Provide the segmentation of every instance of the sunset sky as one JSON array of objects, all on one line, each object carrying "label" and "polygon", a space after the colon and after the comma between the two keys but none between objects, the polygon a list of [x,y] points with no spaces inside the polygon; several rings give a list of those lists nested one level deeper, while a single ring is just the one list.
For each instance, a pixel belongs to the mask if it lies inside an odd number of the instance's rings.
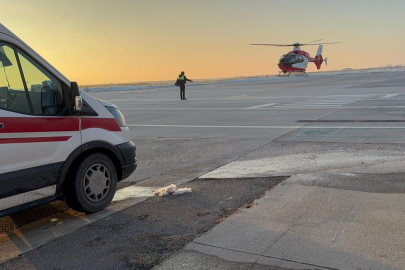
[{"label": "sunset sky", "polygon": [[[174,80],[183,69],[189,78],[197,79],[278,74],[277,62],[280,56],[288,52],[290,48],[250,46],[249,43],[282,43],[307,42],[323,38],[325,42],[339,41],[344,43],[324,46],[324,57],[328,57],[328,66],[323,66],[321,70],[339,70],[345,68],[366,68],[405,63],[405,55],[401,50],[405,40],[405,0],[399,0],[248,0],[85,0],[1,0],[2,13],[0,22],[21,38],[71,80],[83,84],[120,83],[145,81]],[[313,56],[316,52],[317,46],[301,47]],[[307,71],[316,71],[315,64],[309,63]]]}]

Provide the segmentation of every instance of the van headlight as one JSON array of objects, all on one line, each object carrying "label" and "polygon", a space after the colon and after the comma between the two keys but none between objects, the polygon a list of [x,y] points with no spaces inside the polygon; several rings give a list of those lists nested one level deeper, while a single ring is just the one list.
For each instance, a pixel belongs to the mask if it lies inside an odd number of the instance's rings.
[{"label": "van headlight", "polygon": [[126,123],[125,118],[119,109],[114,107],[106,107],[106,108],[116,119],[120,126],[121,127],[126,127]]}]

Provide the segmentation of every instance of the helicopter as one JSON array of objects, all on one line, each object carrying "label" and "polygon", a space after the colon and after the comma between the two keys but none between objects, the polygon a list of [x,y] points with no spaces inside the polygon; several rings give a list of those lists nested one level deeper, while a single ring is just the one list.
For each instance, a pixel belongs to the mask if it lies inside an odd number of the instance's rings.
[{"label": "helicopter", "polygon": [[[281,56],[278,63],[278,67],[280,68],[279,77],[282,74],[288,76],[291,74],[301,75],[306,75],[306,69],[309,62],[313,62],[316,66],[319,71],[323,62],[327,65],[327,58],[323,58],[322,54],[323,48],[323,44],[332,44],[341,43],[341,42],[317,43],[315,43],[323,40],[321,38],[320,40],[310,41],[312,42],[301,43],[297,42],[292,44],[251,44],[249,45],[271,46],[282,47],[293,46],[293,50],[288,53]],[[308,46],[311,45],[319,45],[315,58],[311,58],[310,54],[305,51],[301,50],[300,46]]]}]

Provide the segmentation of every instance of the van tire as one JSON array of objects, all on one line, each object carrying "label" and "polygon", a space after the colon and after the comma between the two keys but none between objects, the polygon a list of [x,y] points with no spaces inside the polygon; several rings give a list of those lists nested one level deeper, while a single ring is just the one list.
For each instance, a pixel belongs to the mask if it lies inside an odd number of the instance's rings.
[{"label": "van tire", "polygon": [[70,186],[66,199],[69,206],[74,210],[89,213],[97,212],[107,207],[111,202],[115,194],[117,186],[117,175],[115,167],[110,158],[103,154],[99,153],[95,153],[84,158],[75,171],[69,184]]}]

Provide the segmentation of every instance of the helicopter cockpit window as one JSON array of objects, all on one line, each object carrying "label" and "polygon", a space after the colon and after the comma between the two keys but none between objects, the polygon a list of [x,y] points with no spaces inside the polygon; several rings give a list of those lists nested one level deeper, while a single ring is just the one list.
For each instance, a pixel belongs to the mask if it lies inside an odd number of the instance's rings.
[{"label": "helicopter cockpit window", "polygon": [[287,64],[291,64],[295,63],[296,55],[294,54],[288,54],[290,55],[286,55],[283,60],[284,63]]},{"label": "helicopter cockpit window", "polygon": [[287,54],[285,54],[281,56],[279,60],[280,63],[286,55]]},{"label": "helicopter cockpit window", "polygon": [[296,58],[295,63],[300,63],[304,62],[303,56],[301,55],[297,55]]}]

